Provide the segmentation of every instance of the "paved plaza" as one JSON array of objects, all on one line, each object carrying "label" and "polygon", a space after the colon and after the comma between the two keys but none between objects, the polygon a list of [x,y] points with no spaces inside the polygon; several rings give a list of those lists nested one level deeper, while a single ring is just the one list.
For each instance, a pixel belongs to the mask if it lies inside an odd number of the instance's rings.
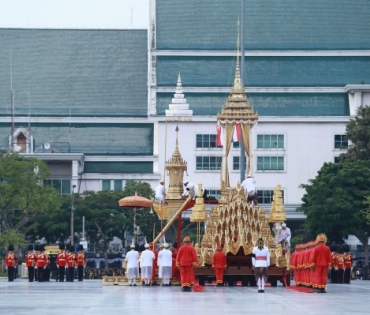
[{"label": "paved plaza", "polygon": [[181,292],[179,287],[154,287],[102,286],[101,280],[89,280],[81,282],[67,283],[58,283],[54,281],[41,283],[36,282],[30,283],[26,280],[18,279],[11,284],[4,277],[0,281],[0,314],[24,314],[51,315],[93,314],[106,315],[125,314],[129,315],[148,314],[155,315],[159,314],[166,315],[170,314],[179,315],[254,314],[274,314],[295,315],[300,314],[321,315],[370,314],[369,298],[370,294],[370,281],[354,281],[349,285],[327,285],[328,294],[302,293],[286,289],[280,286],[274,288],[268,287],[265,294],[258,294],[256,288],[246,287],[224,287],[206,286],[204,292]]}]

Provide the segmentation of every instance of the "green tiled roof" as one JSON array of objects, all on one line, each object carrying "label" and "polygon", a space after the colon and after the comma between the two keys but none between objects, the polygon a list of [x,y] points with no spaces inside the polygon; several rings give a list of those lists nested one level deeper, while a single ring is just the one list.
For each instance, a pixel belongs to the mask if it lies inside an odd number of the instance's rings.
[{"label": "green tiled roof", "polygon": [[153,173],[153,162],[144,162],[138,161],[132,162],[84,162],[84,172],[87,173]]},{"label": "green tiled roof", "polygon": [[[253,108],[261,116],[349,116],[348,94],[344,93],[256,93],[251,93],[248,97]],[[209,94],[186,93],[185,96],[190,105],[190,109],[194,110],[194,115],[216,115],[220,112],[226,101],[228,94],[208,93]],[[157,115],[164,115],[169,103],[171,103],[172,94],[168,93],[157,93]]]},{"label": "green tiled roof", "polygon": [[[245,4],[245,49],[370,49],[370,13],[368,0],[286,0],[282,1],[272,0],[247,0]],[[184,1],[172,0],[156,0],[157,42],[157,49],[235,49],[236,43],[236,23],[240,14],[241,0],[188,0]]]},{"label": "green tiled roof", "polygon": [[[56,148],[61,147],[66,148],[68,142],[71,153],[99,154],[132,155],[153,155],[154,128],[152,124],[56,124],[51,124],[41,123],[31,125],[31,129],[35,142],[35,150],[41,152],[41,148],[44,143],[66,142],[63,144],[55,144]],[[10,124],[0,124],[0,131],[1,147],[7,147],[10,133]],[[16,123],[16,128],[20,125]]]},{"label": "green tiled roof", "polygon": [[[246,82],[248,86],[344,86],[347,84],[357,84],[362,80],[366,82],[370,82],[370,57],[246,57],[245,64]],[[163,86],[170,85],[176,86],[178,72],[180,72],[182,80],[183,86],[231,86],[235,75],[235,57],[210,57],[166,56],[157,56],[157,86]]]},{"label": "green tiled roof", "polygon": [[147,116],[147,30],[82,30],[0,29],[0,115],[9,115],[10,91],[10,51],[12,56],[13,88],[15,92],[15,115],[27,115],[29,107],[32,116]]}]

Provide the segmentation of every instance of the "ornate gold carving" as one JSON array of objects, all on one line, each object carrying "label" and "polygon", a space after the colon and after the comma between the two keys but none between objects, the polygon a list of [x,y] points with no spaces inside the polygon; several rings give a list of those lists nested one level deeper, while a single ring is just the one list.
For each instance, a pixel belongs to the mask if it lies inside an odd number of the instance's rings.
[{"label": "ornate gold carving", "polygon": [[198,190],[197,197],[195,200],[195,204],[193,208],[192,213],[190,217],[190,221],[193,222],[202,222],[206,221],[207,217],[207,214],[204,202],[203,194],[202,185],[200,182],[198,185]]},{"label": "ornate gold carving", "polygon": [[273,199],[269,218],[269,222],[272,223],[278,222],[282,222],[286,220],[286,213],[285,213],[283,201],[281,189],[281,185],[279,184],[275,186],[274,191]]}]

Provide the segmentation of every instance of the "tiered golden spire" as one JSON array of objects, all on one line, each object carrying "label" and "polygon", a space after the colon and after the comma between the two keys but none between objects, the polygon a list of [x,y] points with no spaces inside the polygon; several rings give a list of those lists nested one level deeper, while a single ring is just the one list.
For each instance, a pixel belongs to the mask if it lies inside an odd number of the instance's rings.
[{"label": "tiered golden spire", "polygon": [[245,94],[245,90],[241,80],[239,59],[240,57],[240,37],[239,32],[240,24],[238,20],[237,54],[236,65],[236,69],[235,74],[234,83],[230,94],[225,105],[220,114],[217,115],[217,119],[222,124],[226,122],[240,122],[240,120],[245,122],[254,123],[258,118],[258,114],[255,114]]},{"label": "tiered golden spire", "polygon": [[269,222],[271,223],[275,223],[282,222],[286,220],[286,213],[285,213],[283,201],[281,189],[281,185],[279,184],[275,186],[274,191],[273,199],[269,218]]},{"label": "tiered golden spire", "polygon": [[166,169],[169,174],[169,188],[166,197],[168,199],[177,199],[183,192],[183,179],[184,173],[187,169],[187,164],[182,158],[178,145],[178,133],[179,129],[176,125],[176,142],[175,149],[173,153],[171,158],[166,162]]}]

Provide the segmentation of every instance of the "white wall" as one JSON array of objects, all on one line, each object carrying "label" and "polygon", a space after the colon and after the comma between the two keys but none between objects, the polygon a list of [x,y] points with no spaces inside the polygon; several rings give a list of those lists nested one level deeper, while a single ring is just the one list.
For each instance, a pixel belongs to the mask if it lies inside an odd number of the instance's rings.
[{"label": "white wall", "polygon": [[149,0],[0,0],[0,28],[40,28],[63,29],[148,29],[149,21]]},{"label": "white wall", "polygon": [[[279,182],[285,191],[285,204],[300,204],[305,190],[299,188],[299,184],[306,183],[317,175],[317,171],[321,168],[324,162],[334,162],[334,158],[344,151],[334,149],[334,134],[345,134],[345,122],[331,122],[302,122],[298,123],[292,122],[258,122],[257,129],[253,128],[253,138],[252,145],[254,149],[253,167],[258,189],[273,189]],[[201,182],[205,188],[219,188],[220,176],[220,171],[196,171],[196,155],[211,155],[222,156],[221,148],[211,149],[196,149],[196,134],[216,134],[216,122],[179,122],[179,149],[183,158],[187,162],[189,176],[184,178],[195,183]],[[257,150],[257,134],[285,134],[285,150]],[[257,156],[278,156],[284,156],[285,162],[285,170],[278,172],[257,171]],[[174,151],[176,135],[175,129],[177,123],[169,122],[167,128],[167,159],[169,159]],[[239,149],[231,149],[228,161],[229,165],[231,186],[235,186],[240,177],[239,171],[232,171],[232,156],[239,156]],[[159,171],[164,169],[164,141],[160,141],[159,146]],[[159,130],[159,138],[165,139],[165,123],[160,123]]]}]

